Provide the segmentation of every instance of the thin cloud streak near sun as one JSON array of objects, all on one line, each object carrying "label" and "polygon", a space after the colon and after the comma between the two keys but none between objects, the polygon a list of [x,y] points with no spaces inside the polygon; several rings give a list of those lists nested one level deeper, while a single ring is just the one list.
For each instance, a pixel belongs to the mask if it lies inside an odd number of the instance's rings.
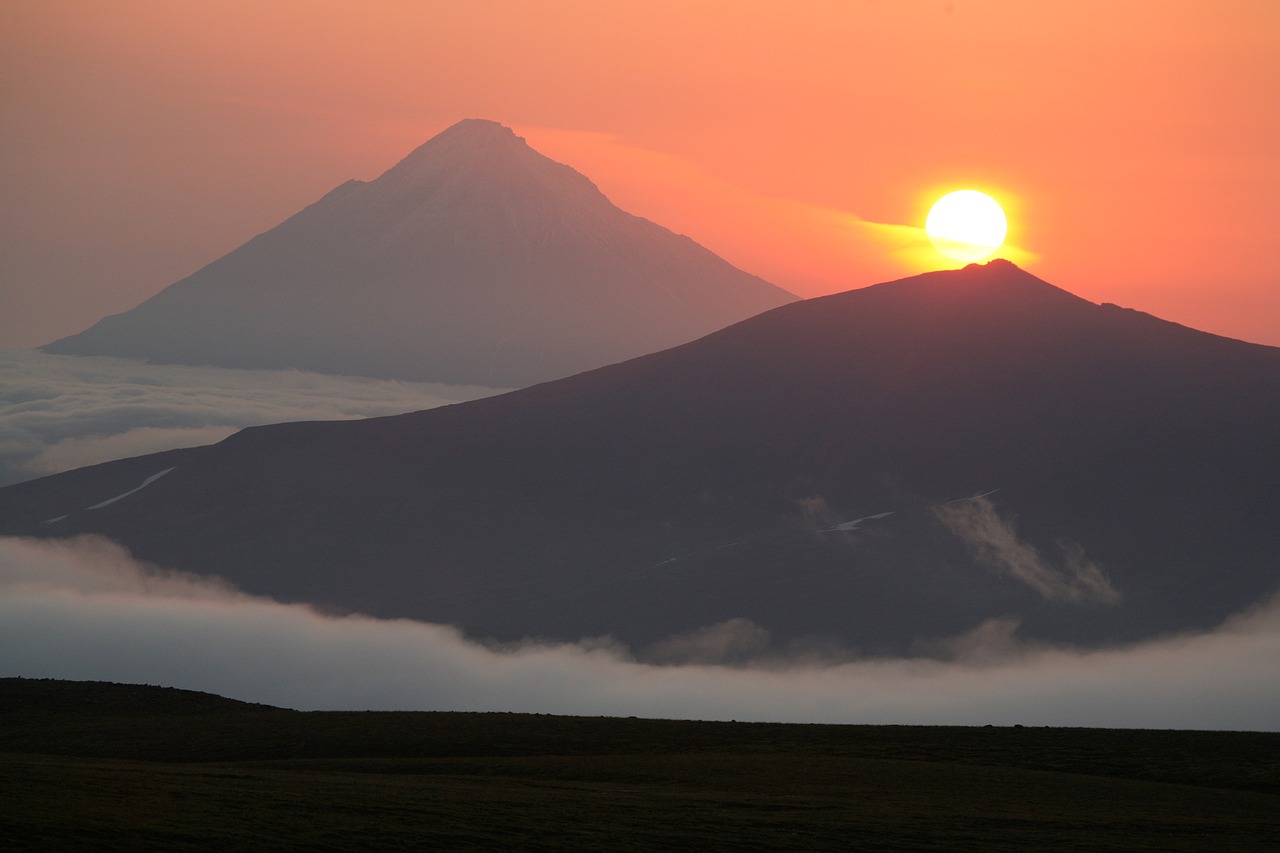
[{"label": "thin cloud streak near sun", "polygon": [[[885,223],[872,221],[858,213],[794,199],[767,196],[709,173],[695,162],[638,145],[613,134],[517,124],[515,128],[537,150],[586,174],[611,177],[603,187],[613,202],[630,211],[640,211],[663,226],[688,235],[737,266],[806,298],[836,292],[934,269],[957,268],[965,265],[939,255],[929,240],[922,222]],[[1038,261],[1041,255],[1006,242],[994,255],[1026,267]],[[683,187],[680,193],[671,192],[673,186]]]},{"label": "thin cloud streak near sun", "polygon": [[467,639],[450,626],[363,617],[322,615],[309,608],[244,595],[219,582],[147,568],[104,539],[89,537],[55,542],[0,538],[0,667],[6,675],[163,684],[303,710],[325,709],[514,711],[563,714],[839,723],[1011,725],[1280,730],[1280,684],[1274,679],[1274,662],[1280,655],[1280,602],[1275,599],[1212,630],[1102,651],[1026,646],[1012,638],[1010,623],[987,624],[946,644],[953,658],[871,659],[831,662],[769,658],[734,666],[642,664],[607,637],[568,643],[529,642],[493,647]]}]

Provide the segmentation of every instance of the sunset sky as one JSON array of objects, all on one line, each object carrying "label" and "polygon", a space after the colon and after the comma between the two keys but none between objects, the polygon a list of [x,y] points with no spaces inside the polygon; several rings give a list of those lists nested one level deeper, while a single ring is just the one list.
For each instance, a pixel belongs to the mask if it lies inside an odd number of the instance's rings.
[{"label": "sunset sky", "polygon": [[803,296],[840,291],[948,265],[922,238],[929,203],[947,191],[971,186],[996,196],[1010,216],[1007,256],[1038,276],[1093,301],[1118,303],[1215,333],[1280,346],[1280,2],[938,0],[789,2],[589,0],[423,2],[4,0],[0,4],[0,348],[41,345],[134,305],[291,215],[348,178],[373,179],[435,133],[465,117],[489,118],[510,126],[542,152],[587,174],[618,206],[688,235],[737,265]]}]

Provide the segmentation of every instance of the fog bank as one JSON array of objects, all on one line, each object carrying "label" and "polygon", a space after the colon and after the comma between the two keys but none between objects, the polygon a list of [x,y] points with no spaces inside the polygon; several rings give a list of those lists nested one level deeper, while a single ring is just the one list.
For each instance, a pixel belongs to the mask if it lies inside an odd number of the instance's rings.
[{"label": "fog bank", "polygon": [[[528,642],[496,649],[467,639],[451,626],[353,616],[337,617],[236,592],[223,584],[139,566],[119,547],[95,537],[55,542],[2,538],[0,542],[0,675],[161,684],[298,709],[522,711],[563,714],[848,723],[1076,726],[1280,730],[1280,682],[1273,675],[1280,652],[1280,603],[1272,601],[1213,630],[1103,651],[1023,647],[1011,636],[1011,623],[990,623],[955,641],[957,659],[874,659],[833,662],[769,660],[734,667],[642,664],[605,637],[567,644]],[[754,629],[737,623],[726,628],[735,637]]]}]

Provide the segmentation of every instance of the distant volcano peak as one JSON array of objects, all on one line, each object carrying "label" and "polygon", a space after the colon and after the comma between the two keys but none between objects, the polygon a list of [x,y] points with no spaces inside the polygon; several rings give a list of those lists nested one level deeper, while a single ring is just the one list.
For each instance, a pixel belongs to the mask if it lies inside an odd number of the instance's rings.
[{"label": "distant volcano peak", "polygon": [[118,355],[160,362],[250,367],[294,367],[330,373],[511,387],[545,381],[680,344],[796,298],[724,261],[686,238],[616,208],[586,176],[535,151],[508,127],[490,120],[466,119],[434,136],[372,182],[350,181],[281,224],[126,313],[107,318],[87,331],[48,345],[51,352]]}]

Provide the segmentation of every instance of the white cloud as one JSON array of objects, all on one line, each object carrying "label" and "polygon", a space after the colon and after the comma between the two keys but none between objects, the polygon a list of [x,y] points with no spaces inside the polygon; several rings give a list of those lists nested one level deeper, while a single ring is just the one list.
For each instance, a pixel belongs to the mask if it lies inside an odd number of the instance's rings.
[{"label": "white cloud", "polygon": [[747,619],[737,618],[689,632],[673,636],[654,645],[645,651],[644,657],[646,661],[668,664],[726,664],[743,663],[759,658],[769,647],[769,635],[766,630]]},{"label": "white cloud", "polygon": [[0,350],[0,485],[113,459],[215,442],[246,426],[288,421],[356,418],[403,413],[486,396],[501,389],[331,376],[294,370],[248,370],[149,364],[127,359],[51,355],[29,350]]},{"label": "white cloud", "polygon": [[[220,584],[139,566],[115,545],[91,538],[66,542],[0,539],[0,675],[164,684],[301,709],[497,710],[681,718],[927,724],[1002,724],[1280,730],[1280,683],[1273,675],[1280,652],[1280,602],[1274,601],[1210,631],[1102,651],[1010,646],[1010,626],[992,623],[955,642],[956,659],[872,659],[828,663],[771,661],[762,666],[657,665],[638,663],[614,643],[599,639],[573,644],[526,643],[495,649],[468,640],[450,626],[352,616],[336,617],[237,593]],[[681,640],[685,649],[753,641],[753,627],[739,624]]]}]

